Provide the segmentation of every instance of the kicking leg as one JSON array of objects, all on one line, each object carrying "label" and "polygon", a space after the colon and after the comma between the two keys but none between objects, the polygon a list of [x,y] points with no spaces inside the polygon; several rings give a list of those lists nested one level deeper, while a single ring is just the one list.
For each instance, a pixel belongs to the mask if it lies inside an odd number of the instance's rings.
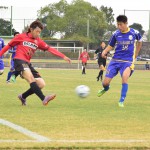
[{"label": "kicking leg", "polygon": [[131,72],[131,70],[128,66],[123,73],[122,78],[122,83],[121,96],[119,101],[119,105],[120,107],[124,107],[124,100],[125,100],[128,89],[128,80],[130,76]]}]

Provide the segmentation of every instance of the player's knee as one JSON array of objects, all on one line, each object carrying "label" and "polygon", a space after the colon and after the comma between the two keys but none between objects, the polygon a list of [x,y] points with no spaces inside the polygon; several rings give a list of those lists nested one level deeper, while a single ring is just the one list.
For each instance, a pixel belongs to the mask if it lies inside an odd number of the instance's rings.
[{"label": "player's knee", "polygon": [[36,78],[36,82],[40,89],[44,88],[46,84],[45,85],[45,81],[41,78]]},{"label": "player's knee", "polygon": [[2,75],[4,71],[5,70],[0,70],[0,75]]}]

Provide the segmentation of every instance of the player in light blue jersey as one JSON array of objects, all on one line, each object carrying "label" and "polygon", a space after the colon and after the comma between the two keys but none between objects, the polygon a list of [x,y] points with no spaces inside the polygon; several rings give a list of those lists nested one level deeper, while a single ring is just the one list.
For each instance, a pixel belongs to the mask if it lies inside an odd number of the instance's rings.
[{"label": "player in light blue jersey", "polygon": [[125,15],[119,15],[117,18],[117,24],[118,30],[115,31],[110,40],[108,45],[102,54],[102,57],[105,58],[108,52],[114,48],[115,52],[113,57],[107,68],[107,69],[104,81],[103,82],[103,89],[98,91],[98,95],[99,97],[109,90],[109,86],[112,79],[114,77],[120,72],[120,73],[122,80],[122,85],[121,96],[119,101],[119,105],[120,107],[124,107],[124,100],[125,100],[128,89],[128,80],[131,75],[132,75],[134,68],[134,61],[136,57],[137,57],[142,45],[142,38],[139,32],[138,31],[128,27],[127,18]]},{"label": "player in light blue jersey", "polygon": [[[16,46],[11,48],[11,49],[9,49],[9,53],[10,53],[10,71],[8,72],[7,79],[6,81],[7,83],[10,83],[10,79],[13,76],[13,82],[15,79],[16,78],[16,75],[15,74],[17,73],[15,72],[15,68],[14,68],[14,58],[16,53],[16,49],[18,48]],[[14,37],[17,36],[19,34],[19,32],[16,32],[14,33]],[[14,75],[14,76],[13,75]]]},{"label": "player in light blue jersey", "polygon": [[[3,57],[2,55],[0,58],[0,75],[2,75],[4,71],[4,63],[2,59]],[[4,41],[1,37],[0,40],[0,52],[1,50],[5,45],[4,46]]]}]

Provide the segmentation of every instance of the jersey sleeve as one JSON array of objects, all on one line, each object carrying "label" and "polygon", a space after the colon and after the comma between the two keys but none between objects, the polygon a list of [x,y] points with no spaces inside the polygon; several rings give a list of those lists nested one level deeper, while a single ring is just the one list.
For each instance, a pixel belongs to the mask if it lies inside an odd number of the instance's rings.
[{"label": "jersey sleeve", "polygon": [[21,34],[16,36],[7,44],[11,47],[15,47],[14,46],[18,45],[18,42],[19,44],[22,40],[22,39],[21,35],[23,34]]},{"label": "jersey sleeve", "polygon": [[114,47],[116,43],[116,39],[115,32],[110,39],[109,44],[111,47]]},{"label": "jersey sleeve", "polygon": [[142,42],[142,37],[140,33],[138,33],[140,32],[136,30],[135,32],[136,40],[140,42]]},{"label": "jersey sleeve", "polygon": [[49,45],[46,44],[43,40],[39,39],[38,48],[41,50],[45,50],[43,51],[48,50],[49,46]]},{"label": "jersey sleeve", "polygon": [[47,51],[53,54],[54,55],[58,56],[59,57],[64,58],[65,56],[65,55],[54,48],[46,44],[43,40],[39,39],[39,41],[38,48],[42,50]]}]

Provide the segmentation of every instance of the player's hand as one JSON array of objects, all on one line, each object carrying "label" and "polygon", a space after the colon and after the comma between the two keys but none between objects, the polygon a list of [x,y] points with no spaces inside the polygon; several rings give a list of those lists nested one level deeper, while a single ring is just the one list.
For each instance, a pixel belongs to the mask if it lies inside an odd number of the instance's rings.
[{"label": "player's hand", "polygon": [[71,63],[71,59],[65,56],[64,59],[66,61],[68,61],[68,63]]},{"label": "player's hand", "polygon": [[101,55],[103,59],[104,57],[106,60],[107,56],[107,52],[104,50]]}]

